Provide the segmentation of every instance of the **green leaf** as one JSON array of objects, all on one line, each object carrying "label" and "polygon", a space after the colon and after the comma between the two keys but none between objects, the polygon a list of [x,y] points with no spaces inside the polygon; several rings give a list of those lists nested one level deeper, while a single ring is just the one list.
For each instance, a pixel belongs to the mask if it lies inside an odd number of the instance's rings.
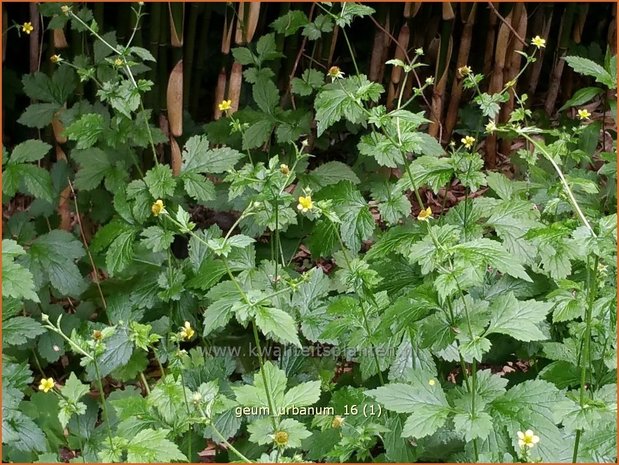
[{"label": "green leaf", "polygon": [[518,261],[516,257],[504,250],[499,242],[484,238],[478,239],[451,247],[451,250],[463,259],[468,260],[485,265],[489,265],[504,273],[516,278],[522,279],[529,282],[533,282],[524,269],[524,268]]},{"label": "green leaf", "polygon": [[252,124],[243,134],[243,149],[251,149],[260,147],[270,138],[275,124],[269,119],[262,119]]},{"label": "green leaf", "polygon": [[291,10],[274,21],[270,25],[277,33],[283,34],[287,37],[296,33],[298,29],[306,25],[309,21],[307,15],[301,10]]},{"label": "green leaf", "polygon": [[320,191],[320,198],[332,199],[334,205],[334,209],[341,221],[340,228],[342,239],[349,248],[354,251],[358,251],[361,247],[362,241],[369,239],[374,232],[375,222],[371,212],[370,211],[367,202],[350,181],[343,181],[335,185]]},{"label": "green leaf", "polygon": [[568,108],[573,107],[579,106],[587,103],[597,96],[603,93],[603,89],[596,87],[588,87],[577,90],[574,94],[558,111],[562,111]]},{"label": "green leaf", "polygon": [[52,121],[55,114],[61,107],[55,103],[35,103],[28,106],[25,111],[19,118],[17,121],[21,124],[28,127],[42,129],[49,125]]},{"label": "green leaf", "polygon": [[33,162],[42,159],[49,152],[52,146],[39,140],[32,139],[19,144],[13,150],[10,156],[9,164]]},{"label": "green leaf", "polygon": [[348,3],[342,3],[342,7],[340,13],[335,20],[336,24],[341,27],[350,26],[352,22],[355,18],[360,17],[369,16],[375,13],[374,9],[368,6],[357,3],[352,2]]},{"label": "green leaf", "polygon": [[547,339],[547,336],[539,329],[538,325],[545,320],[546,316],[554,304],[547,302],[541,302],[533,300],[523,301],[518,301],[512,291],[507,294],[501,295],[491,302],[490,311],[491,316],[490,325],[486,331],[486,335],[494,333],[506,334],[520,341],[531,341]]},{"label": "green leaf", "polygon": [[[270,408],[268,398],[266,393],[268,391],[276,409],[283,403],[287,382],[286,375],[284,371],[276,367],[271,361],[265,363],[261,370],[254,375],[254,385],[244,385],[232,388],[238,403],[243,406],[254,407],[263,407]],[[265,387],[265,378],[267,384]]]},{"label": "green leaf", "polygon": [[168,165],[159,164],[148,171],[144,177],[144,181],[148,187],[149,191],[153,197],[157,199],[170,197],[173,196],[176,184],[176,180],[171,169]]},{"label": "green leaf", "polygon": [[293,318],[287,313],[279,309],[267,307],[257,306],[255,320],[257,325],[266,336],[272,335],[280,340],[292,343],[298,347],[302,347],[298,337],[296,324]]},{"label": "green leaf", "polygon": [[[427,185],[436,193],[450,181],[454,173],[452,164],[448,158],[437,158],[433,156],[421,156],[412,161],[410,165],[410,171],[414,180],[417,189]],[[412,190],[413,188],[409,175],[401,178],[398,183],[402,190]]]},{"label": "green leaf", "polygon": [[3,344],[11,346],[24,344],[30,339],[34,339],[46,331],[39,322],[29,317],[21,316],[16,316],[11,318],[10,318],[2,323],[3,333]]},{"label": "green leaf", "polygon": [[239,294],[237,289],[233,282],[229,281],[225,281],[213,287],[206,296],[208,300],[212,302],[207,308],[204,313],[204,319],[203,323],[204,327],[203,335],[205,337],[215,330],[220,328],[226,325],[233,315],[232,308],[239,300]]},{"label": "green leaf", "polygon": [[248,48],[244,47],[237,47],[232,49],[232,54],[235,60],[239,63],[243,65],[255,65],[256,60],[253,54]]},{"label": "green leaf", "polygon": [[323,32],[332,32],[334,25],[332,19],[326,15],[320,14],[315,18],[314,22],[311,22],[303,28],[302,35],[306,37],[310,40],[316,40],[321,37]]},{"label": "green leaf", "polygon": [[30,261],[30,269],[35,277],[35,283],[43,285],[48,279],[52,286],[62,294],[73,296],[79,296],[84,289],[85,283],[80,271],[74,262],[86,255],[82,245],[72,234],[62,230],[55,230],[40,236],[32,243],[29,253]]},{"label": "green leaf", "polygon": [[594,77],[596,81],[601,83],[612,89],[617,89],[617,84],[616,77],[614,78],[600,65],[587,58],[572,56],[568,56],[563,58],[573,70],[579,73],[588,76]]},{"label": "green leaf", "polygon": [[398,147],[397,147],[385,136],[378,132],[371,132],[362,136],[358,145],[357,146],[362,155],[374,158],[379,165],[392,168],[395,168],[401,165],[403,161],[402,155]]},{"label": "green leaf", "polygon": [[134,239],[137,231],[133,229],[124,231],[117,236],[110,245],[106,254],[106,265],[109,275],[113,276],[126,268],[131,262],[133,257]]},{"label": "green leaf", "polygon": [[270,80],[261,80],[253,86],[253,98],[258,106],[264,113],[271,114],[273,110],[279,103],[279,93],[275,84]]},{"label": "green leaf", "polygon": [[14,261],[15,257],[21,255],[25,255],[25,250],[14,241],[9,239],[3,239],[2,244],[2,295],[7,298],[11,297],[16,299],[20,299],[24,298],[35,302],[39,302],[39,298],[36,292],[33,275],[28,269]]},{"label": "green leaf", "polygon": [[95,147],[84,150],[73,150],[72,156],[80,166],[75,179],[75,185],[78,189],[87,190],[92,190],[98,187],[103,179],[112,172],[113,165],[109,155],[104,151]]},{"label": "green leaf", "polygon": [[210,180],[201,174],[196,172],[185,172],[181,177],[186,193],[198,202],[206,202],[215,199],[215,186]]},{"label": "green leaf", "polygon": [[141,242],[148,248],[154,252],[160,252],[168,249],[174,240],[174,235],[172,231],[165,230],[159,226],[150,226],[143,231],[140,235],[144,238]]},{"label": "green leaf", "polygon": [[155,430],[151,429],[144,429],[131,438],[127,447],[127,461],[131,463],[165,463],[175,461],[187,461],[187,457],[181,452],[175,443],[166,438],[170,430],[162,429]]},{"label": "green leaf", "polygon": [[372,189],[372,195],[375,200],[379,202],[378,207],[383,221],[389,224],[397,224],[398,221],[409,216],[410,216],[412,207],[409,200],[399,189],[398,184],[392,184],[385,182],[375,185]]},{"label": "green leaf", "polygon": [[282,408],[295,407],[302,407],[312,405],[319,401],[321,390],[320,391],[321,381],[312,381],[310,382],[303,383],[292,388],[285,394]]},{"label": "green leaf", "polygon": [[348,165],[337,161],[333,161],[322,164],[313,170],[306,175],[300,175],[304,186],[308,187],[314,191],[317,191],[326,186],[336,184],[341,181],[349,181],[354,184],[359,184],[360,180]]},{"label": "green leaf", "polygon": [[83,115],[68,126],[65,130],[65,134],[69,140],[76,141],[76,148],[80,150],[90,148],[98,142],[104,131],[106,129],[103,115],[96,113],[89,113]]},{"label": "green leaf", "polygon": [[487,412],[476,412],[474,416],[470,413],[456,414],[453,419],[455,428],[456,431],[464,435],[465,440],[469,442],[475,439],[484,439],[489,436],[493,429],[492,417]]},{"label": "green leaf", "polygon": [[352,123],[361,123],[365,121],[367,117],[360,104],[367,101],[376,102],[379,98],[384,89],[380,84],[370,82],[365,75],[358,75],[325,85],[322,90],[318,94],[315,101],[317,128],[317,135],[321,136],[327,128],[344,118]]},{"label": "green leaf", "polygon": [[244,155],[236,150],[228,147],[224,147],[213,149],[209,149],[209,143],[206,136],[192,136],[186,143],[184,147],[182,156],[183,162],[181,169],[181,173],[192,171],[199,173],[222,173],[231,170],[234,166]]},{"label": "green leaf", "polygon": [[395,383],[382,386],[376,389],[364,392],[365,394],[371,396],[390,410],[400,413],[411,413],[403,428],[402,436],[421,438],[432,434],[444,425],[451,411],[451,408],[439,383],[432,374],[421,370],[410,370],[409,375],[410,384]]},{"label": "green leaf", "polygon": [[321,87],[324,83],[324,73],[314,69],[310,68],[305,70],[300,78],[293,78],[291,82],[291,89],[293,93],[302,96],[308,96]]}]

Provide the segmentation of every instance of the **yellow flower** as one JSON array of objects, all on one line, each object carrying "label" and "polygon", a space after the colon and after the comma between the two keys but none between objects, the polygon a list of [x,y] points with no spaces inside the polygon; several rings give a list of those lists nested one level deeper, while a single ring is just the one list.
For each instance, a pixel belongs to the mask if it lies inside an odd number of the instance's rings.
[{"label": "yellow flower", "polygon": [[422,209],[418,215],[417,219],[420,221],[428,221],[432,216],[432,212],[431,207],[427,207],[426,209]]},{"label": "yellow flower", "polygon": [[222,102],[218,104],[218,107],[220,111],[226,111],[231,109],[232,105],[232,100],[223,100]]},{"label": "yellow flower", "polygon": [[285,175],[288,175],[290,171],[290,170],[287,164],[281,164],[280,167],[280,172]]},{"label": "yellow flower", "polygon": [[60,7],[63,14],[68,15],[71,10],[70,6],[64,5]]},{"label": "yellow flower", "polygon": [[62,57],[58,54],[57,54],[50,56],[50,61],[55,64],[56,64],[62,61]]},{"label": "yellow flower", "polygon": [[532,430],[528,430],[524,433],[520,431],[517,432],[518,439],[518,443],[520,447],[527,447],[531,448],[540,441],[540,438],[534,434]]},{"label": "yellow flower", "polygon": [[288,444],[288,440],[289,436],[287,432],[283,431],[277,431],[273,436],[273,440],[276,445],[279,446],[284,446]]},{"label": "yellow flower", "polygon": [[546,40],[542,38],[538,35],[533,38],[531,42],[532,44],[533,45],[539,49],[544,48],[545,48],[546,44]]},{"label": "yellow flower", "polygon": [[31,22],[24,22],[22,26],[22,30],[24,33],[29,35],[34,29],[34,28]]},{"label": "yellow flower", "polygon": [[338,66],[333,66],[331,67],[330,67],[327,73],[328,76],[331,77],[332,81],[343,78],[344,74]]},{"label": "yellow flower", "polygon": [[430,386],[434,386],[436,383],[437,382],[433,379],[430,379],[428,383]]},{"label": "yellow flower", "polygon": [[462,137],[461,141],[464,146],[468,149],[469,149],[472,147],[475,142],[475,138],[471,136],[467,136],[463,138]]},{"label": "yellow flower", "polygon": [[472,70],[470,66],[466,65],[459,68],[458,69],[458,74],[462,77],[464,77],[472,73]]},{"label": "yellow flower", "polygon": [[114,64],[114,65],[118,67],[123,66],[125,62],[124,61],[122,58],[119,57],[115,59]]},{"label": "yellow flower", "polygon": [[99,341],[102,340],[103,336],[102,332],[99,330],[94,330],[93,333],[92,337],[95,341]]},{"label": "yellow flower", "polygon": [[151,207],[152,215],[157,216],[165,211],[165,207],[163,201],[159,199],[153,203]]},{"label": "yellow flower", "polygon": [[306,196],[300,196],[298,200],[298,202],[297,209],[304,213],[313,209],[313,202],[310,194]]},{"label": "yellow flower", "polygon": [[590,118],[591,114],[587,109],[578,109],[578,118],[581,120],[586,120]]},{"label": "yellow flower", "polygon": [[332,422],[331,426],[336,429],[341,428],[345,421],[345,418],[339,415],[336,415],[332,421]]},{"label": "yellow flower", "polygon": [[189,340],[195,335],[195,331],[194,330],[191,326],[190,322],[186,321],[185,321],[184,325],[181,329],[180,333],[181,339],[185,340]]},{"label": "yellow flower", "polygon": [[55,385],[54,379],[50,377],[50,378],[45,379],[45,378],[41,379],[39,387],[39,390],[44,392],[46,393],[53,389]]}]

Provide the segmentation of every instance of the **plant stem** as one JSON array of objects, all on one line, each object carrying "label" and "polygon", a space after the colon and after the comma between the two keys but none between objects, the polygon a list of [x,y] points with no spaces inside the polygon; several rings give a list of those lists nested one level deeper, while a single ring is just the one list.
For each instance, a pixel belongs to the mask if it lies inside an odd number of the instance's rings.
[{"label": "plant stem", "polygon": [[111,428],[107,408],[103,387],[99,367],[95,356],[92,359],[95,370],[99,391],[100,397],[102,404],[102,408],[104,419],[107,429],[108,437],[110,445],[110,450],[114,451]]},{"label": "plant stem", "polygon": [[[585,310],[585,321],[586,325],[583,337],[583,342],[582,357],[580,357],[581,370],[580,377],[580,389],[579,402],[581,410],[585,408],[585,403],[587,380],[587,368],[592,369],[587,363],[588,361],[590,365],[591,337],[592,314],[596,295],[597,287],[597,270],[599,259],[596,255],[592,269],[589,258],[587,261],[587,282],[588,286],[587,293],[587,306]],[[579,445],[583,430],[579,429],[576,434],[572,458],[572,462],[577,463]],[[591,385],[588,389],[591,390]]]},{"label": "plant stem", "polygon": [[553,159],[549,153],[533,139],[525,133],[521,131],[517,132],[538,149],[553,166],[559,176],[564,188],[565,193],[567,194],[578,216],[582,222],[587,228],[589,230],[593,237],[598,237],[580,208],[564,175],[561,169]]},{"label": "plant stem", "polygon": [[[188,417],[191,417],[191,411],[189,405],[188,398],[187,400],[186,385],[183,370],[180,370],[181,384],[182,382],[184,401],[186,406]],[[193,426],[194,425],[190,424],[189,432],[188,451],[188,459],[190,463],[192,460],[192,440]],[[178,345],[178,349],[180,352],[180,342]]]},{"label": "plant stem", "polygon": [[141,370],[140,372],[140,378],[145,388],[147,395],[150,395],[150,388],[148,384],[147,380],[143,372]]}]

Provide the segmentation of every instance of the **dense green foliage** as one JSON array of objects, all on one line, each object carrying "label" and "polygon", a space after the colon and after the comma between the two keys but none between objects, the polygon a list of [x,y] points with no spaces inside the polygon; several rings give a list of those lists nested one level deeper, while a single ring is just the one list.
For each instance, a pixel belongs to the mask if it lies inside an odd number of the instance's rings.
[{"label": "dense green foliage", "polygon": [[[280,56],[276,43],[278,35],[302,34],[312,40],[338,26],[342,35],[355,19],[374,14],[369,5],[319,5],[323,12],[313,22],[292,11],[272,23],[273,32],[231,52],[242,66],[252,103],[234,112],[221,103],[225,117],[185,135],[179,173],[159,158],[157,147],[168,142],[142,101],[155,84],[144,76],[155,59],[146,48],[119,44],[97,26],[88,7],[47,4],[39,7],[56,28],[66,25],[86,33],[92,53],[59,59],[55,72],[24,75],[23,90],[34,101],[17,118],[27,128],[46,128],[58,119],[64,128],[66,159],[53,157],[50,142],[32,138],[3,151],[3,207],[11,208],[2,241],[3,347],[3,460],[25,462],[144,462],[197,461],[206,449],[217,461],[270,462],[311,461],[616,462],[616,133],[610,146],[598,140],[604,127],[581,107],[617,87],[616,58],[607,53],[603,64],[577,56],[565,58],[568,66],[591,79],[591,86],[578,90],[562,109],[579,108],[577,119],[561,112],[557,125],[536,121],[524,95],[515,95],[516,105],[507,123],[497,123],[500,107],[514,91],[512,84],[493,94],[486,92],[486,76],[463,68],[464,87],[472,91],[476,125],[445,148],[427,132],[428,112],[410,107],[435,81],[421,82],[408,102],[399,94],[388,111],[384,86],[350,70],[307,69],[291,83],[297,107],[284,106],[269,63]],[[512,158],[516,174],[484,170],[482,137],[489,134],[522,142]],[[316,158],[343,132],[357,140],[354,163]],[[228,228],[201,225],[199,211],[237,212]],[[417,49],[411,61],[389,60],[409,80],[424,63],[424,50]],[[66,230],[59,226],[59,206],[68,198],[74,221]],[[525,67],[533,63],[543,45],[537,37],[524,48]],[[88,85],[97,89],[94,102],[75,94]],[[464,197],[447,206],[448,191],[461,186]],[[84,222],[97,226],[94,237],[84,235]],[[616,101],[609,102],[608,112],[616,121]]]}]

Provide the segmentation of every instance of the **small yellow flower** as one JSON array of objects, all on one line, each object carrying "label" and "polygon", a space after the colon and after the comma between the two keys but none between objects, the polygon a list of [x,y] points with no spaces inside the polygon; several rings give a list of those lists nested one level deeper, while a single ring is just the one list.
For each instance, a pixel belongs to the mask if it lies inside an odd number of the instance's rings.
[{"label": "small yellow flower", "polygon": [[95,341],[99,341],[102,340],[103,336],[102,332],[99,330],[94,330],[93,333],[92,337]]},{"label": "small yellow flower", "polygon": [[461,77],[465,77],[472,73],[472,70],[470,66],[466,65],[459,68],[458,69],[458,73]]},{"label": "small yellow flower", "polygon": [[29,35],[34,29],[34,28],[31,22],[26,22],[21,26],[22,28],[22,30],[24,33]]},{"label": "small yellow flower", "polygon": [[468,149],[472,148],[475,142],[475,138],[471,136],[467,136],[461,139],[461,143]]},{"label": "small yellow flower", "polygon": [[45,378],[41,379],[39,387],[39,390],[42,391],[46,393],[53,389],[55,385],[55,383],[54,379],[50,377],[50,378],[45,379]]},{"label": "small yellow flower", "polygon": [[431,207],[427,207],[426,209],[422,209],[418,215],[417,219],[420,221],[428,221],[432,216],[432,211]]},{"label": "small yellow flower", "polygon": [[287,432],[283,431],[277,431],[273,436],[273,440],[276,445],[281,447],[287,445],[288,443],[289,436]]},{"label": "small yellow flower", "polygon": [[195,404],[200,404],[202,400],[202,396],[200,392],[194,392],[192,398],[192,402]]},{"label": "small yellow flower", "polygon": [[531,42],[532,44],[533,45],[539,49],[544,48],[545,48],[546,44],[546,40],[542,38],[538,35],[533,38]]},{"label": "small yellow flower", "polygon": [[62,57],[58,54],[55,54],[50,57],[50,61],[55,64],[56,64],[62,61]]},{"label": "small yellow flower", "polygon": [[159,199],[153,203],[151,207],[151,209],[153,216],[158,216],[165,211],[165,207],[163,201]]},{"label": "small yellow flower", "polygon": [[431,85],[434,84],[434,77],[429,77],[427,78],[426,78],[425,82],[427,85]]},{"label": "small yellow flower", "polygon": [[218,104],[218,107],[220,111],[227,111],[231,109],[232,105],[232,100],[222,100],[222,102]]},{"label": "small yellow flower", "polygon": [[520,431],[517,432],[518,439],[518,443],[520,447],[526,447],[531,448],[540,441],[540,438],[534,434],[532,430],[528,430],[524,433]]},{"label": "small yellow flower", "polygon": [[434,386],[436,383],[437,382],[433,379],[430,379],[428,383],[430,386]]},{"label": "small yellow flower", "polygon": [[304,213],[313,209],[313,202],[310,194],[306,195],[308,196],[300,196],[298,200],[298,202],[297,209]]},{"label": "small yellow flower", "polygon": [[578,109],[578,118],[581,120],[586,120],[590,118],[591,114],[587,109]]},{"label": "small yellow flower", "polygon": [[330,67],[327,73],[327,74],[332,80],[333,81],[337,79],[342,79],[344,76],[344,74],[338,66],[333,66],[331,67]]},{"label": "small yellow flower", "polygon": [[281,164],[280,167],[280,172],[285,175],[288,175],[290,171],[290,170],[287,164]]},{"label": "small yellow flower", "polygon": [[486,132],[490,133],[491,135],[495,130],[496,132],[497,127],[495,122],[494,120],[490,120],[486,125],[485,128]]},{"label": "small yellow flower", "polygon": [[180,333],[181,339],[185,340],[189,340],[195,335],[195,331],[194,330],[191,326],[190,322],[186,321],[185,321],[184,325],[181,329]]},{"label": "small yellow flower", "polygon": [[64,5],[60,7],[63,14],[68,15],[71,10],[70,6]]},{"label": "small yellow flower", "polygon": [[119,67],[123,66],[125,62],[124,61],[122,58],[119,57],[114,60],[114,65],[118,67]]},{"label": "small yellow flower", "polygon": [[343,416],[337,415],[333,418],[331,425],[333,428],[337,429],[341,428],[345,421],[345,419]]}]

